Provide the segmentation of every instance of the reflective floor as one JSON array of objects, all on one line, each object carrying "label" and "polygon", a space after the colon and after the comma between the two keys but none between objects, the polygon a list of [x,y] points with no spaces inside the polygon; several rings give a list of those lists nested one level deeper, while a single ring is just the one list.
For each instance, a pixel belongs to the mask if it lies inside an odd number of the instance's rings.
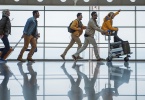
[{"label": "reflective floor", "polygon": [[43,62],[37,61],[34,63],[27,63],[29,62],[22,63],[14,61],[14,62],[10,61],[5,64],[0,63],[0,100],[145,100],[145,62],[137,62],[129,61],[131,62],[116,61],[108,63],[106,62],[84,61],[73,62],[71,61],[61,62],[63,61],[51,61]]}]

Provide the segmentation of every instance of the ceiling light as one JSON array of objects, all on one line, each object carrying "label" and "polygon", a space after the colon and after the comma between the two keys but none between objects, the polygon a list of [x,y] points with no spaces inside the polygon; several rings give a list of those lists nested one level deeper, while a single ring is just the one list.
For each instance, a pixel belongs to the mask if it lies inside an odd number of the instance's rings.
[{"label": "ceiling light", "polygon": [[66,2],[66,0],[59,0],[62,2]]},{"label": "ceiling light", "polygon": [[112,2],[114,0],[107,0],[108,2]]}]

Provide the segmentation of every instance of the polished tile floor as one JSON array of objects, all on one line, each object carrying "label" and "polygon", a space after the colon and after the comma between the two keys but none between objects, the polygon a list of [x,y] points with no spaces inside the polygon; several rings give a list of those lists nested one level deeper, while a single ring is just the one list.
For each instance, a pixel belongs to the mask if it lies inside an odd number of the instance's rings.
[{"label": "polished tile floor", "polygon": [[68,61],[64,62],[60,61],[51,61],[43,62],[39,61],[34,63],[27,63],[29,62],[22,63],[14,61],[14,62],[10,61],[5,64],[0,63],[0,100],[145,100],[145,62],[135,62],[131,61],[127,62],[120,61],[116,61],[108,63],[106,62],[84,61],[72,62],[74,61]]}]

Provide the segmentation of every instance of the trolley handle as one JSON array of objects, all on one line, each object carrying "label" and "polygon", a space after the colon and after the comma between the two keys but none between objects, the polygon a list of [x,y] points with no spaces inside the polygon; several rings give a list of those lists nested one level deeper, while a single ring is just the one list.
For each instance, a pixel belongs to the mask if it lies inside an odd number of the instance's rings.
[{"label": "trolley handle", "polygon": [[[109,32],[107,33],[109,34],[105,35],[105,41],[111,40],[110,35],[111,37],[111,30],[106,30]],[[106,36],[108,36],[108,40],[107,37]]]}]

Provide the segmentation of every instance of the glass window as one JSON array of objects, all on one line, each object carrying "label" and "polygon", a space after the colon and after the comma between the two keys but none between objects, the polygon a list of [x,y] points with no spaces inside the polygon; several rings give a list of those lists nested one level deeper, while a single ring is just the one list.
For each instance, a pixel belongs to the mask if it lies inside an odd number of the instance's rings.
[{"label": "glass window", "polygon": [[83,17],[82,19],[82,23],[85,25],[87,25],[89,17],[89,12],[86,11],[46,11],[45,16],[46,20],[45,21],[45,25],[48,26],[69,26],[70,23],[77,18],[77,13],[80,13],[81,12]]},{"label": "glass window", "polygon": [[145,32],[145,28],[137,28],[136,31],[137,29],[136,40],[137,38],[137,43],[145,43],[145,38],[144,40]]},{"label": "glass window", "polygon": [[[114,17],[113,21],[113,25],[114,27],[117,26],[135,26],[135,12],[131,11],[121,11],[119,14]],[[99,17],[100,22],[100,26],[102,26],[105,16],[107,16],[109,12],[114,12],[114,13],[117,11],[101,11],[99,12],[100,16],[99,15],[100,19]]]},{"label": "glass window", "polygon": [[137,22],[136,20],[137,26],[138,27],[139,26],[143,26],[144,28],[145,24],[145,18],[144,20],[145,12],[145,11],[137,11],[137,14],[136,12],[137,15],[136,16],[137,20],[136,18]]}]

